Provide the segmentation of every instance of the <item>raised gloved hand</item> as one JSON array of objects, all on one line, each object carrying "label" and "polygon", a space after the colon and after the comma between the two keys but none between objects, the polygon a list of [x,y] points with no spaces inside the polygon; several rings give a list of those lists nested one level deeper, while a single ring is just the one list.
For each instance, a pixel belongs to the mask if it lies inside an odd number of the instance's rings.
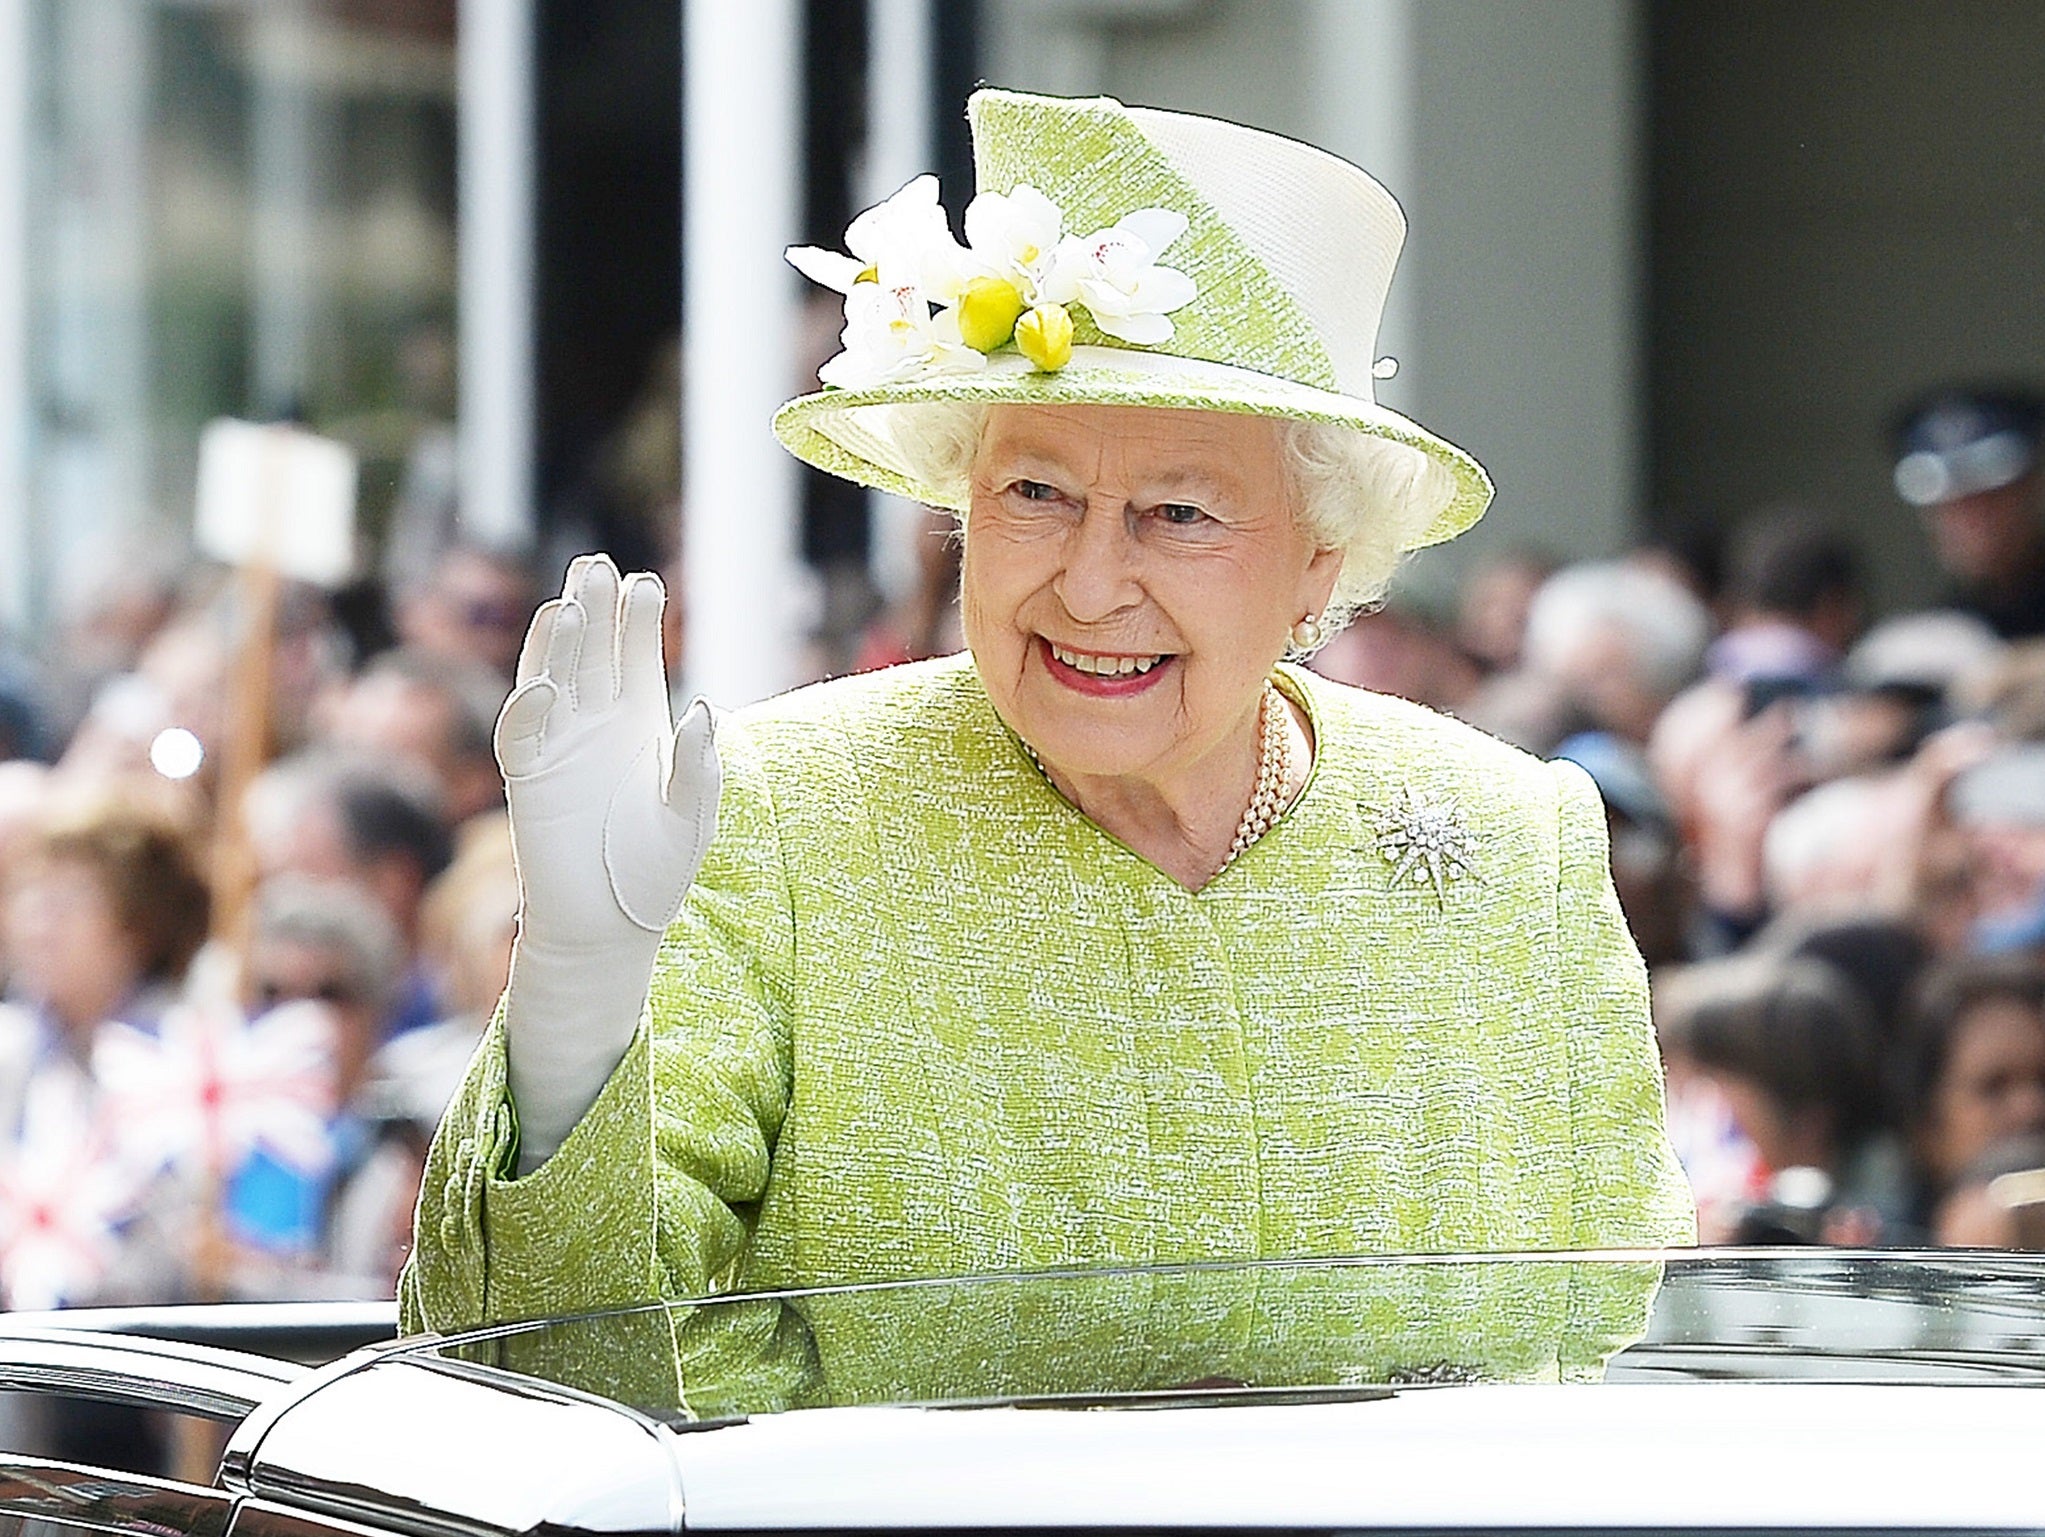
[{"label": "raised gloved hand", "polygon": [[677,913],[714,834],[720,773],[708,707],[697,699],[677,728],[671,725],[660,643],[661,583],[648,573],[621,580],[607,556],[572,561],[561,596],[538,609],[521,650],[516,683],[497,723],[495,745],[505,782],[521,892],[520,921],[504,1011],[511,1086],[521,1128],[519,1170],[526,1173],[551,1155],[600,1091],[637,1028],[661,934]]}]

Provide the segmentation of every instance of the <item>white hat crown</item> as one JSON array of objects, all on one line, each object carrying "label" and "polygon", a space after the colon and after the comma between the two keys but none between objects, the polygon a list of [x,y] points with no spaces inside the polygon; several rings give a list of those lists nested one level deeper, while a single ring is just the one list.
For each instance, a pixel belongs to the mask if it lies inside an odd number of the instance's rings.
[{"label": "white hat crown", "polygon": [[[846,356],[853,356],[855,309],[901,324],[913,344],[899,361],[875,348],[882,369],[825,369],[827,388],[783,406],[774,429],[799,457],[837,474],[933,504],[963,508],[963,487],[926,474],[899,436],[904,411],[932,402],[1072,404],[1234,412],[1342,426],[1415,447],[1449,475],[1447,492],[1416,479],[1405,495],[1417,521],[1400,544],[1410,549],[1454,537],[1483,514],[1492,490],[1481,466],[1464,451],[1375,400],[1378,331],[1407,224],[1392,194],[1361,169],[1310,145],[1216,119],[1126,106],[1109,98],[1071,100],[984,89],[969,99],[977,190],[1011,207],[1050,208],[1062,230],[1111,232],[1131,220],[1166,221],[1175,233],[1148,251],[1170,269],[1169,321],[1138,337],[1123,315],[1095,316],[1090,292],[1075,306],[1053,303],[1066,335],[1055,360],[1023,353],[1022,321],[987,348],[965,335],[959,306],[929,315],[912,287],[900,301],[861,281],[856,260],[802,249],[790,255],[810,276],[837,267],[847,296]],[[903,189],[931,202],[905,211],[949,242],[932,177]]]},{"label": "white hat crown", "polygon": [[1315,147],[1220,120],[1140,108],[1126,108],[1127,116],[1263,262],[1279,285],[1297,301],[1333,365],[1339,391],[1367,400],[1374,399],[1377,340],[1385,303],[1408,227],[1401,207],[1389,191],[1361,169]]}]

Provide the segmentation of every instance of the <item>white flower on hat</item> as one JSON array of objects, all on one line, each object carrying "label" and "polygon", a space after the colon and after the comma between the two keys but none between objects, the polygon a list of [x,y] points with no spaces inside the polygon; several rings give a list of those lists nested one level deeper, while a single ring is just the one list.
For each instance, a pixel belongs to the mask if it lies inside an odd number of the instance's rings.
[{"label": "white flower on hat", "polygon": [[968,205],[964,219],[969,255],[978,270],[972,274],[1007,281],[1016,288],[1025,307],[1037,304],[1063,235],[1063,213],[1035,187],[1023,183],[1008,194],[981,192]]},{"label": "white flower on hat", "polygon": [[849,296],[861,282],[890,286],[911,284],[936,290],[957,290],[960,251],[938,200],[938,179],[926,173],[913,179],[885,201],[861,213],[848,227],[845,240],[850,256],[813,246],[791,246],[784,251],[785,259],[811,281]]},{"label": "white flower on hat", "polygon": [[1197,297],[1196,284],[1185,274],[1156,260],[1187,229],[1187,219],[1164,208],[1142,208],[1084,239],[1064,235],[1064,214],[1048,197],[1029,184],[976,196],[965,213],[966,246],[957,243],[937,199],[937,179],[926,174],[854,220],[845,237],[850,256],[816,247],[789,247],[785,257],[805,276],[846,296],[843,351],[818,371],[823,385],[854,389],[981,369],[987,355],[1012,345],[1040,371],[1054,372],[1071,359],[1073,327],[1066,305],[1083,304],[1102,333],[1142,346],[1170,341],[1175,330],[1167,315]]},{"label": "white flower on hat", "polygon": [[1175,329],[1168,315],[1197,297],[1194,281],[1178,269],[1157,265],[1155,260],[1187,229],[1186,217],[1164,208],[1145,208],[1126,215],[1111,228],[1061,241],[1040,297],[1052,303],[1082,303],[1101,332],[1138,345],[1155,345],[1170,341]]},{"label": "white flower on hat", "polygon": [[847,389],[861,389],[944,374],[977,372],[985,367],[986,357],[962,340],[957,310],[946,308],[934,314],[923,288],[911,282],[888,287],[877,282],[856,282],[846,296],[842,351],[818,370],[821,383]]}]

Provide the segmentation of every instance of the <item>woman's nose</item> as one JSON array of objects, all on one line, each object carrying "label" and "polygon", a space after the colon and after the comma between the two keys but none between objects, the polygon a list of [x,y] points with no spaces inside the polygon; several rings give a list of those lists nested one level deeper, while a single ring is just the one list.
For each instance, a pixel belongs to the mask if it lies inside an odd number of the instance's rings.
[{"label": "woman's nose", "polygon": [[1070,615],[1082,623],[1098,623],[1138,601],[1142,592],[1136,576],[1134,539],[1122,506],[1091,502],[1066,541],[1061,568],[1053,588]]}]

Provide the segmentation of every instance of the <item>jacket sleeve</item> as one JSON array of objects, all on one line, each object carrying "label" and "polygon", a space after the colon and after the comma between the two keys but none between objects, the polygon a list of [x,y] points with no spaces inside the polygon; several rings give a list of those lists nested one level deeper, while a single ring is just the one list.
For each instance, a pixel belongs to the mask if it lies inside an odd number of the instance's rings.
[{"label": "jacket sleeve", "polygon": [[[655,1302],[705,1298],[742,1284],[742,1265],[789,1099],[793,934],[772,797],[742,728],[726,721],[718,732],[724,772],[718,835],[656,962],[645,1015],[630,1048],[590,1109],[546,1164],[515,1180],[516,1123],[507,1083],[501,1022],[493,1024],[434,1139],[422,1182],[413,1255],[399,1283],[403,1326],[440,1331]],[[521,1370],[653,1407],[723,1413],[733,1393],[759,1408],[793,1394],[810,1369],[808,1339],[795,1316],[773,1305],[670,1309],[506,1340],[498,1358]]]},{"label": "jacket sleeve", "polygon": [[[1567,1025],[1572,1163],[1570,1247],[1576,1249],[1657,1248],[1693,1244],[1696,1232],[1690,1191],[1667,1136],[1660,1059],[1651,1019],[1646,971],[1621,912],[1610,874],[1605,812],[1595,786],[1575,764],[1557,763],[1559,836],[1557,1004]],[[1641,1337],[1660,1278],[1659,1264],[1581,1265],[1573,1271],[1560,1366],[1564,1377],[1597,1378],[1610,1355]]]}]

